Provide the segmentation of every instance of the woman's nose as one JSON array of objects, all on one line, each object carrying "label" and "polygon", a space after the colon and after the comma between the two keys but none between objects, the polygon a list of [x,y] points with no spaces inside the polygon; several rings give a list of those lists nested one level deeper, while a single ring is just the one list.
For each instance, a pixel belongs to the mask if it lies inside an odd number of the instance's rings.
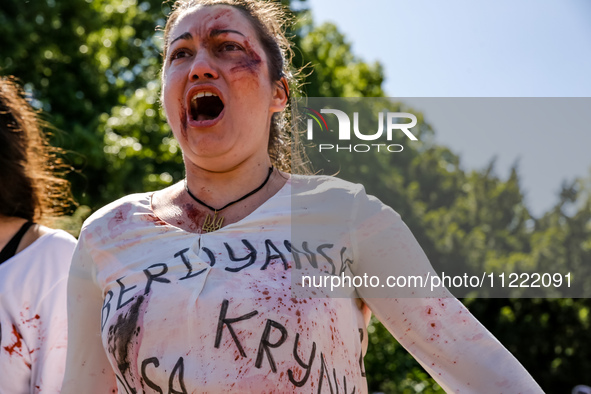
[{"label": "woman's nose", "polygon": [[206,51],[201,51],[195,56],[190,72],[189,79],[193,81],[210,79],[214,79],[218,78],[218,74],[212,60],[209,56]]}]

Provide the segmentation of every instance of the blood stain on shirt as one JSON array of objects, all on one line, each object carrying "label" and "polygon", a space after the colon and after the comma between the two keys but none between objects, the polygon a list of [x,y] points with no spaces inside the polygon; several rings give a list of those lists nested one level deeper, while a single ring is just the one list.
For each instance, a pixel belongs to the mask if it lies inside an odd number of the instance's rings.
[{"label": "blood stain on shirt", "polygon": [[[15,342],[11,345],[5,346],[4,349],[8,352],[10,356],[17,355],[23,357],[24,364],[31,370],[31,363],[24,359],[24,355],[22,354],[23,346],[23,338],[14,323],[12,326],[13,330],[13,334],[15,337]],[[32,353],[34,350],[29,352]]]},{"label": "blood stain on shirt", "polygon": [[164,226],[168,225],[167,223],[155,215],[154,214],[150,214],[145,216],[146,220],[153,223],[157,226]]},{"label": "blood stain on shirt", "polygon": [[40,317],[37,313],[35,316],[29,319],[25,320],[26,323],[32,322],[34,320],[39,320],[40,318]]},{"label": "blood stain on shirt", "polygon": [[12,332],[15,337],[15,341],[12,345],[6,346],[4,348],[11,356],[15,354],[20,355],[22,356],[21,351],[22,353],[22,336],[19,332],[15,325],[13,323],[12,328],[13,328],[13,332]]},{"label": "blood stain on shirt", "polygon": [[129,371],[134,368],[136,359],[132,359],[134,348],[137,352],[141,339],[140,330],[141,322],[139,322],[142,303],[146,300],[145,295],[139,295],[130,305],[126,313],[121,313],[114,324],[108,328],[108,350],[113,356],[121,373],[125,378],[127,373],[133,379],[136,371]]},{"label": "blood stain on shirt", "polygon": [[108,222],[107,227],[110,232],[110,238],[115,238],[123,233],[124,229],[122,225],[126,222],[128,214],[133,207],[129,204],[125,205],[121,205],[115,212],[113,216]]}]

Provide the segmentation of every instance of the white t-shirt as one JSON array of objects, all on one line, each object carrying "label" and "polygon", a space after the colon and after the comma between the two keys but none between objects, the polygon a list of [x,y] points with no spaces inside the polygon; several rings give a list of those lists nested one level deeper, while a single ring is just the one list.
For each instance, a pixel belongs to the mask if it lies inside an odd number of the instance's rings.
[{"label": "white t-shirt", "polygon": [[72,236],[62,230],[51,230],[23,250],[0,265],[0,394],[59,393],[65,368],[67,337],[67,322],[66,301],[67,277],[76,241]]},{"label": "white t-shirt", "polygon": [[[334,178],[293,176],[281,190],[244,219],[207,234],[189,233],[161,220],[151,211],[151,193],[130,195],[98,211],[84,224],[72,266],[69,289],[70,345],[64,393],[148,392],[171,393],[204,393],[367,392],[363,359],[367,346],[368,306],[358,307],[354,298],[327,298],[323,289],[306,289],[308,297],[294,297],[294,285],[300,283],[295,271],[337,274],[342,270],[354,275],[433,272],[431,266],[411,233],[395,212],[364,192],[363,188]],[[392,333],[446,390],[465,392],[542,392],[538,386],[509,352],[454,298],[424,298],[374,299],[375,293],[357,288],[358,294]]]}]

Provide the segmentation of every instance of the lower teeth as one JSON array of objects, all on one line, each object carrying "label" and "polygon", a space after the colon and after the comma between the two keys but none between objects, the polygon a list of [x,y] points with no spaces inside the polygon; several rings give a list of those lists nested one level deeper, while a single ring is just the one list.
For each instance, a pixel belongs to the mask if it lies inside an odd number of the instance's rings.
[{"label": "lower teeth", "polygon": [[197,118],[197,121],[209,120],[214,119],[214,117],[204,114],[199,114]]}]

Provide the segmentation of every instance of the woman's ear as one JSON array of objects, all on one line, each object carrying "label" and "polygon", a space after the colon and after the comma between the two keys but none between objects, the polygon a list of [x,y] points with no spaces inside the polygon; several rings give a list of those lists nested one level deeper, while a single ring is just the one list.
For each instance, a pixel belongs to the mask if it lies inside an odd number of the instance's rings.
[{"label": "woman's ear", "polygon": [[271,112],[275,113],[283,111],[286,106],[289,99],[289,86],[286,78],[282,77],[280,80],[275,82],[274,86],[274,90],[272,99]]}]

